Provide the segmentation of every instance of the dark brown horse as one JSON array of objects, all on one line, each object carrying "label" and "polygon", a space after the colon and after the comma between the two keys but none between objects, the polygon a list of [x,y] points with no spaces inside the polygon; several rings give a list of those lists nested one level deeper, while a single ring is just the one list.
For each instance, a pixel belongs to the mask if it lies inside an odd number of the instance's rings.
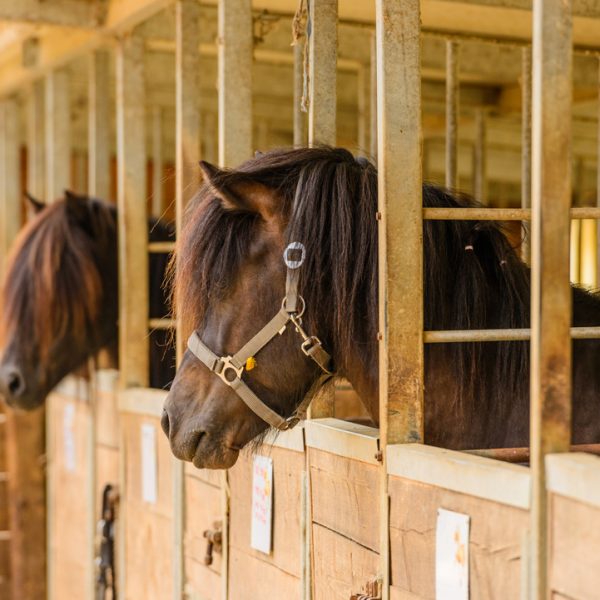
[{"label": "dark brown horse", "polygon": [[[195,330],[200,340],[219,357],[234,354],[279,311],[285,292],[286,271],[281,255],[289,242],[302,242],[306,256],[300,270],[299,292],[305,300],[304,328],[319,336],[333,358],[335,372],[351,381],[374,421],[378,422],[377,261],[377,172],[374,166],[342,149],[318,148],[275,151],[255,157],[234,171],[222,171],[204,163],[206,183],[190,206],[178,245],[174,283],[175,306],[188,332]],[[525,342],[439,344],[426,347],[426,443],[454,448],[527,446],[529,427],[529,345]],[[428,221],[424,226],[426,329],[521,328],[529,325],[529,271],[509,243],[499,223]],[[249,407],[240,396],[187,350],[164,407],[163,424],[174,454],[201,467],[221,468],[234,465],[240,449],[268,427]],[[243,382],[264,402],[282,416],[289,416],[319,374],[319,369],[301,350],[295,330],[289,326],[256,354],[256,368],[242,373]],[[600,441],[600,396],[599,341],[575,341],[574,346],[573,438],[576,443]],[[600,324],[600,299],[574,287],[574,325]],[[424,185],[423,205],[434,207],[474,206],[440,188]]]},{"label": "dark brown horse", "polygon": [[[116,354],[118,306],[117,213],[114,206],[67,192],[65,198],[46,207],[30,198],[37,214],[21,232],[13,248],[3,284],[3,298],[0,319],[2,354],[0,365],[0,394],[11,405],[27,409],[39,406],[53,388],[63,377],[84,365],[89,358],[106,346]],[[174,355],[166,331],[156,331],[151,334],[151,384],[155,387],[167,386],[174,374]],[[152,254],[150,260],[150,317],[163,317],[167,312],[166,296],[162,287],[168,256]],[[149,225],[151,241],[165,241],[171,238],[170,228],[152,221]]]}]

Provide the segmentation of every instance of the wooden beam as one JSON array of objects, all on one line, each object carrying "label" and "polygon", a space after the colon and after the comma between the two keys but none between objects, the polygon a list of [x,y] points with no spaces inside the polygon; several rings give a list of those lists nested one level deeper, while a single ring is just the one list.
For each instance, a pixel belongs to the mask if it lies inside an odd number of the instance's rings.
[{"label": "wooden beam", "polygon": [[144,40],[134,34],[120,39],[117,49],[116,75],[117,83],[117,198],[119,213],[119,289],[128,292],[120,294],[119,339],[119,354],[121,380],[123,387],[148,386],[149,363],[148,321],[149,317],[148,298],[148,234],[146,196],[145,97]]},{"label": "wooden beam", "polygon": [[250,158],[252,154],[252,61],[253,45],[252,12],[251,0],[219,0],[218,9],[218,98],[219,108],[218,112],[219,162],[221,166],[233,167]]},{"label": "wooden beam", "polygon": [[19,2],[7,1],[0,2],[0,20],[64,26],[71,27],[93,28],[101,25],[105,16],[107,4],[98,0],[83,2],[79,0],[53,0],[49,2],[42,0],[19,0]]},{"label": "wooden beam", "polygon": [[110,193],[110,157],[111,153],[110,126],[111,120],[110,97],[107,92],[110,88],[109,52],[102,50],[97,50],[90,53],[88,65],[89,74],[88,87],[89,92],[88,99],[88,194],[93,197],[108,201]]},{"label": "wooden beam", "polygon": [[25,117],[27,154],[27,191],[37,198],[42,199],[46,197],[45,191],[46,187],[45,176],[45,148],[44,95],[44,80],[39,80],[32,84],[26,96],[26,113]]},{"label": "wooden beam", "polygon": [[310,31],[309,44],[309,126],[308,141],[309,145],[322,144],[336,145],[336,123],[337,95],[336,91],[337,73],[337,0],[313,0],[309,7],[309,27]]},{"label": "wooden beam", "polygon": [[486,131],[486,116],[485,109],[479,107],[475,114],[475,139],[473,149],[473,193],[475,200],[484,204],[486,200],[487,167],[487,159],[486,144],[487,140]]},{"label": "wooden beam", "polygon": [[[152,148],[151,152],[152,160],[152,216],[156,218],[160,218],[163,212],[163,125],[164,113],[163,109],[160,105],[154,104],[151,110],[151,132]],[[178,128],[175,134],[178,135]]]},{"label": "wooden beam", "polygon": [[377,147],[378,143],[377,128],[377,68],[377,43],[375,33],[372,33],[370,39],[370,98],[369,102],[370,106],[370,157],[376,164],[377,160]]},{"label": "wooden beam", "polygon": [[446,162],[445,185],[448,189],[453,190],[458,188],[458,117],[459,85],[458,73],[459,67],[459,57],[458,59],[459,48],[458,43],[454,41],[446,41]]},{"label": "wooden beam", "polygon": [[530,598],[542,600],[547,597],[547,553],[548,549],[545,477],[545,454],[569,450],[571,433],[571,343],[570,339],[571,295],[569,280],[569,245],[571,189],[572,27],[570,0],[534,0],[532,124],[533,139],[532,152],[532,221],[531,370],[531,453],[532,491],[530,567]]},{"label": "wooden beam", "polygon": [[303,106],[304,90],[304,44],[301,39],[297,40],[294,46],[294,61],[293,65],[294,73],[293,104],[293,126],[294,146],[298,147],[307,145],[307,130],[306,113]]},{"label": "wooden beam", "polygon": [[357,118],[357,132],[358,150],[361,155],[368,156],[369,141],[368,136],[370,132],[369,106],[370,92],[370,72],[369,65],[364,65],[357,71],[357,107],[358,111]]},{"label": "wooden beam", "polygon": [[57,70],[48,74],[45,81],[46,163],[46,198],[48,202],[53,202],[64,195],[64,189],[69,189],[71,184],[71,139],[70,90],[69,73],[65,70]]},{"label": "wooden beam", "polygon": [[[532,145],[531,130],[531,116],[532,74],[531,69],[532,63],[531,48],[522,48],[521,103],[521,208],[531,208],[531,149]],[[525,262],[530,263],[531,228],[529,223],[524,223],[524,238],[522,246],[521,256]]]}]

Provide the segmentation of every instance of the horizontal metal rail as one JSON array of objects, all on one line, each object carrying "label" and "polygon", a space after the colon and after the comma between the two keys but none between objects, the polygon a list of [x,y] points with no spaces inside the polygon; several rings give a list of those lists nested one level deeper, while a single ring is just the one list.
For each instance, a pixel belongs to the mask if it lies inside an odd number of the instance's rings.
[{"label": "horizontal metal rail", "polygon": [[168,318],[153,318],[149,320],[149,328],[153,330],[165,330],[174,329],[176,326],[176,320]]},{"label": "horizontal metal rail", "polygon": [[[430,344],[449,343],[482,342],[521,341],[528,341],[531,337],[531,331],[528,327],[521,329],[497,329],[463,330],[437,330],[424,332],[424,342]],[[600,339],[600,326],[589,326],[585,327],[571,327],[571,339]]]},{"label": "horizontal metal rail", "polygon": [[171,241],[161,241],[159,242],[150,242],[148,245],[148,251],[151,253],[169,253],[175,251],[175,242]]},{"label": "horizontal metal rail", "polygon": [[[522,447],[518,448],[504,448],[488,449],[466,450],[465,453],[512,463],[528,463],[530,459],[530,449],[527,447]],[[600,455],[600,444],[577,444],[570,447],[570,452],[583,452],[598,455]]]},{"label": "horizontal metal rail", "polygon": [[[466,208],[436,208],[428,207],[423,209],[423,218],[426,220],[479,220],[502,221],[531,221],[531,209],[517,208],[486,208],[482,207]],[[570,209],[571,219],[600,219],[600,207],[575,207]]]}]

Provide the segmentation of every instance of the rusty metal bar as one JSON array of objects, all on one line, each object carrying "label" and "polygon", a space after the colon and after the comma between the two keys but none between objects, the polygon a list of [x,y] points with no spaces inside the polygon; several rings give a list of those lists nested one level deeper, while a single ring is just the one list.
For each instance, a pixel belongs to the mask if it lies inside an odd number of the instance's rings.
[{"label": "rusty metal bar", "polygon": [[106,50],[98,50],[91,53],[88,62],[89,79],[88,146],[88,194],[93,197],[108,201],[110,192],[110,128],[107,124],[111,122],[110,97],[105,91],[110,88],[110,68],[109,64],[110,56]]},{"label": "rusty metal bar", "polygon": [[446,162],[445,185],[447,188],[452,190],[458,188],[458,115],[459,87],[458,72],[459,68],[458,61],[459,46],[457,42],[448,40],[446,43],[446,153],[445,158]]},{"label": "rusty metal bar", "polygon": [[475,113],[475,140],[473,150],[473,190],[475,200],[483,204],[485,203],[486,193],[486,166],[486,114],[484,108],[478,108]]},{"label": "rusty metal bar", "polygon": [[[531,47],[522,48],[522,73],[521,78],[522,96],[521,137],[522,141],[521,160],[521,207],[528,210],[531,206],[531,90],[532,86],[531,75]],[[521,249],[521,255],[524,261],[530,263],[530,226],[524,223],[524,237]]]},{"label": "rusty metal bar", "polygon": [[309,33],[309,124],[308,141],[309,145],[322,144],[336,145],[336,113],[337,95],[336,91],[337,73],[337,0],[311,0],[309,7],[309,16],[310,26],[306,28]]},{"label": "rusty metal bar", "polygon": [[[423,220],[480,220],[503,221],[532,221],[532,210],[520,208],[423,208]],[[600,219],[600,207],[576,207],[569,210],[570,219]]]},{"label": "rusty metal bar", "polygon": [[252,156],[252,62],[253,38],[251,0],[218,0],[218,115],[219,161],[220,166],[234,167]]},{"label": "rusty metal bar", "polygon": [[531,307],[531,403],[530,438],[532,479],[530,571],[530,599],[541,600],[547,597],[547,521],[544,456],[548,453],[566,451],[570,449],[571,427],[571,354],[570,331],[572,296],[569,279],[569,211],[571,200],[572,34],[571,2],[567,0],[533,0],[532,173],[532,235],[531,252],[532,274]]},{"label": "rusty metal bar", "polygon": [[145,102],[144,41],[139,35],[130,35],[121,39],[117,47],[116,61],[117,135],[117,201],[121,217],[118,222],[119,234],[119,279],[121,289],[127,289],[127,293],[120,296],[119,333],[119,353],[121,381],[124,387],[141,386],[146,387],[148,383],[149,357],[149,346],[147,327],[149,317],[148,280],[148,230],[146,200],[147,194],[146,185]]},{"label": "rusty metal bar", "polygon": [[[526,447],[518,448],[505,448],[485,449],[465,450],[464,452],[478,456],[502,461],[512,463],[528,463],[530,460],[530,448]],[[574,444],[570,446],[570,452],[582,452],[596,455],[600,455],[600,444]]]},{"label": "rusty metal bar", "polygon": [[[424,343],[430,343],[492,342],[507,341],[525,341],[531,339],[531,329],[527,328],[520,329],[484,329],[462,330],[433,330],[424,332]],[[572,339],[600,339],[600,326],[588,326],[584,327],[571,327],[570,330]]]}]

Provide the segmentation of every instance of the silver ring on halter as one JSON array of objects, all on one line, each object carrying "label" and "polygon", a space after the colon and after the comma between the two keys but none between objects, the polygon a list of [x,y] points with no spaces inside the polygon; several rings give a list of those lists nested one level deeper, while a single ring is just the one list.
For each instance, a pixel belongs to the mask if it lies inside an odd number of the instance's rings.
[{"label": "silver ring on halter", "polygon": [[[298,294],[297,300],[301,308],[294,313],[295,314],[295,318],[297,319],[301,318],[305,311],[306,305],[304,300],[302,296]],[[287,297],[284,297],[282,301],[281,307],[283,310],[287,310],[286,307],[286,303]]]},{"label": "silver ring on halter", "polygon": [[[299,268],[304,263],[306,256],[306,249],[303,243],[297,242],[291,242],[285,249],[283,254],[283,258],[285,263],[288,268],[294,270]],[[299,250],[301,252],[301,256],[298,260],[293,260],[290,256],[290,252],[297,251]]]}]

